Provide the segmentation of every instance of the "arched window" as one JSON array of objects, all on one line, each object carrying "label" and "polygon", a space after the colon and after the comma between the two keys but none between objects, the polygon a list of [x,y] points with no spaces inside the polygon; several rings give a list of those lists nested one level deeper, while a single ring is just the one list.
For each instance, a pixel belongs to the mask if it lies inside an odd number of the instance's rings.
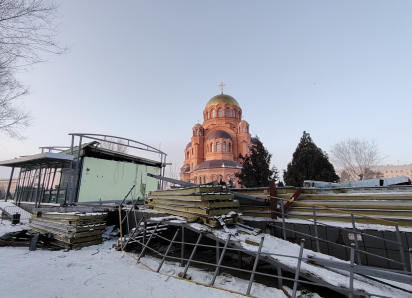
[{"label": "arched window", "polygon": [[233,113],[233,118],[236,118],[236,110],[234,108]]},{"label": "arched window", "polygon": [[228,108],[226,108],[226,117],[230,117],[230,109]]},{"label": "arched window", "polygon": [[245,127],[243,125],[242,127],[242,131],[244,134],[245,130]]},{"label": "arched window", "polygon": [[194,163],[192,163],[192,172],[194,169]]},{"label": "arched window", "polygon": [[239,113],[238,118],[241,119],[241,112],[239,110]]},{"label": "arched window", "polygon": [[211,112],[211,118],[215,118],[215,112],[213,109]]},{"label": "arched window", "polygon": [[207,179],[205,175],[204,180],[204,184],[208,183],[207,182]]},{"label": "arched window", "polygon": [[207,145],[207,152],[209,152],[209,145]]},{"label": "arched window", "polygon": [[211,152],[215,151],[214,150],[213,143],[211,143]]},{"label": "arched window", "polygon": [[229,152],[231,152],[231,143],[229,143]]},{"label": "arched window", "polygon": [[196,134],[198,137],[199,133],[199,130],[196,129]]},{"label": "arched window", "polygon": [[210,113],[206,112],[206,119],[209,119],[209,114]]},{"label": "arched window", "polygon": [[222,110],[220,107],[218,110],[218,117],[222,117]]},{"label": "arched window", "polygon": [[220,144],[218,141],[216,144],[216,151],[219,152],[220,150]]},{"label": "arched window", "polygon": [[194,152],[194,151],[193,147],[192,150],[192,156]]},{"label": "arched window", "polygon": [[226,145],[225,141],[222,145],[222,151],[225,152],[226,152]]},{"label": "arched window", "polygon": [[202,131],[200,129],[199,131],[199,136],[203,135],[202,134]]},{"label": "arched window", "polygon": [[199,177],[199,184],[202,184],[202,177]]}]

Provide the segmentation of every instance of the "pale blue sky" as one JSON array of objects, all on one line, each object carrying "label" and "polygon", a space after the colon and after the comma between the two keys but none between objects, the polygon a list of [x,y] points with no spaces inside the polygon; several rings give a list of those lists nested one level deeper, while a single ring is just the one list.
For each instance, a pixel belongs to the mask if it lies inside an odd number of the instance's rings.
[{"label": "pale blue sky", "polygon": [[[54,145],[69,145],[69,132],[84,132],[116,135],[140,141],[156,147],[161,143],[161,149],[169,154],[168,159],[181,167],[184,156],[183,151],[191,136],[191,128],[202,116],[202,112],[208,100],[220,92],[218,85],[222,80],[226,85],[225,92],[238,99],[253,136],[257,134],[273,155],[272,162],[281,170],[286,168],[304,130],[310,133],[316,144],[327,152],[335,142],[351,137],[376,139],[390,164],[410,164],[412,140],[410,136],[412,99],[412,1],[178,1],[82,1],[59,1],[61,15],[59,40],[72,46],[70,53],[59,57],[48,56],[49,63],[37,65],[29,72],[21,75],[22,81],[31,87],[31,94],[24,99],[25,104],[34,114],[35,124],[25,132],[28,140],[16,142],[1,138],[0,160],[37,153],[39,146]],[[2,169],[0,177],[7,177],[9,172]]]}]

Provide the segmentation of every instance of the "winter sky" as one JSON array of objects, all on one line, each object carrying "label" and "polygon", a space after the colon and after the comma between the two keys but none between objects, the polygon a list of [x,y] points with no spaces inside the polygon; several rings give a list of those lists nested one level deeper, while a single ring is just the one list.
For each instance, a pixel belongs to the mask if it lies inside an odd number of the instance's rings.
[{"label": "winter sky", "polygon": [[[38,153],[38,146],[69,145],[71,132],[97,133],[120,136],[146,143],[168,153],[168,160],[181,168],[184,157],[183,150],[190,140],[192,126],[202,119],[202,112],[209,98],[220,93],[218,85],[222,82],[226,83],[225,92],[237,99],[250,126],[251,135],[258,135],[273,156],[272,161],[280,170],[285,169],[304,131],[309,132],[317,145],[327,152],[335,142],[351,137],[376,140],[386,158],[384,164],[410,164],[412,140],[409,136],[412,105],[412,1],[244,1],[238,0],[210,1],[149,1],[58,0],[61,15],[58,39],[71,47],[70,52],[62,56],[45,55],[49,63],[35,65],[31,71],[21,74],[21,80],[31,87],[31,93],[24,98],[24,105],[33,112],[34,124],[24,132],[26,140],[20,141],[1,138],[0,160]],[[0,177],[8,177],[9,170],[1,169]]]}]

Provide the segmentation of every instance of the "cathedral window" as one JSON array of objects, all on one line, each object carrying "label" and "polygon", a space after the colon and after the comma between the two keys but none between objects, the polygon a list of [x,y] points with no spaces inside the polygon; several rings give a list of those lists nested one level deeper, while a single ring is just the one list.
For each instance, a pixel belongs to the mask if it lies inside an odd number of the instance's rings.
[{"label": "cathedral window", "polygon": [[206,118],[209,119],[209,114],[210,113],[206,112]]},{"label": "cathedral window", "polygon": [[229,143],[229,152],[231,152],[231,143]]},{"label": "cathedral window", "polygon": [[225,152],[226,152],[226,145],[225,141],[222,145],[222,151]]},{"label": "cathedral window", "polygon": [[230,109],[228,108],[226,108],[226,117],[230,117]]},{"label": "cathedral window", "polygon": [[194,164],[192,162],[192,172],[194,169]]},{"label": "cathedral window", "polygon": [[218,141],[216,144],[216,151],[219,152],[220,150],[220,144]]},{"label": "cathedral window", "polygon": [[211,113],[211,118],[215,118],[215,110],[212,110]]},{"label": "cathedral window", "polygon": [[236,118],[236,110],[234,108],[233,113],[233,118]]},{"label": "cathedral window", "polygon": [[209,145],[207,145],[207,152],[209,152]]},{"label": "cathedral window", "polygon": [[214,151],[213,144],[212,142],[211,144],[211,152],[213,152]]},{"label": "cathedral window", "polygon": [[196,134],[198,137],[199,133],[199,130],[196,130]]},{"label": "cathedral window", "polygon": [[222,110],[220,107],[218,110],[218,117],[222,117]]},{"label": "cathedral window", "polygon": [[199,184],[202,184],[202,177],[199,177]]},{"label": "cathedral window", "polygon": [[243,125],[242,127],[242,131],[244,134],[245,130],[245,127]]}]

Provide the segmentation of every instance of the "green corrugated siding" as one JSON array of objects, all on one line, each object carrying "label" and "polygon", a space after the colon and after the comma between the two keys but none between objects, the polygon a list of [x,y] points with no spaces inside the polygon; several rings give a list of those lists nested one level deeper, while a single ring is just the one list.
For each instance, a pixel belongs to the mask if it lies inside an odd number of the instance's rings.
[{"label": "green corrugated siding", "polygon": [[[146,176],[147,173],[158,174],[160,168],[143,165],[124,162],[105,160],[88,157],[83,158],[80,189],[78,198],[78,202],[86,202],[104,200],[123,200],[125,196],[129,191],[135,182],[136,178],[136,197],[144,198],[142,184],[146,184],[146,193],[157,189],[157,180]],[[136,167],[139,169],[136,177]]]}]

